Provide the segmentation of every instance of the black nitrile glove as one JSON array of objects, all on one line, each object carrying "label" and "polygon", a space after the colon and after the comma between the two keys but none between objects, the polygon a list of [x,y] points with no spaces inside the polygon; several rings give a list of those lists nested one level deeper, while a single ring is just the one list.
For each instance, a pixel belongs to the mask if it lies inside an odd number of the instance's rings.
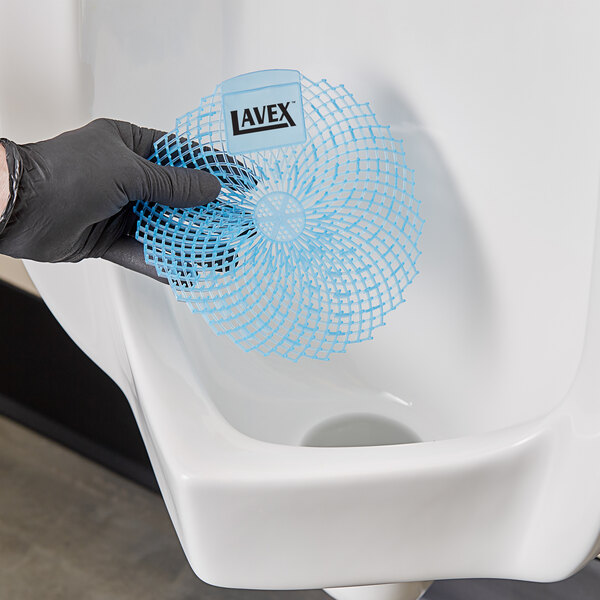
[{"label": "black nitrile glove", "polygon": [[153,153],[153,144],[165,133],[116,120],[98,119],[81,128],[38,143],[17,145],[7,140],[0,140],[5,147],[16,198],[5,228],[0,234],[0,254],[46,262],[76,262],[86,258],[103,257],[132,269],[156,277],[155,270],[145,264],[142,246],[131,238],[124,237],[136,224],[131,203],[139,200],[150,201],[179,208],[185,208],[206,204],[219,196],[220,181],[210,173],[200,170],[160,166],[145,159]]}]

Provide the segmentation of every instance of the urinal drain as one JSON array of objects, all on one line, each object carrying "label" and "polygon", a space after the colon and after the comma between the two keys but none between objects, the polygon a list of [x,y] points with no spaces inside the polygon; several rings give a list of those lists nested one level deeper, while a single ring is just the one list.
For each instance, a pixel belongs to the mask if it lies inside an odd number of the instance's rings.
[{"label": "urinal drain", "polygon": [[357,413],[332,417],[318,424],[306,433],[301,443],[302,446],[325,447],[348,447],[408,444],[422,442],[421,438],[409,427],[392,419],[379,415]]},{"label": "urinal drain", "polygon": [[343,86],[333,86],[324,80],[314,82],[292,70],[273,70],[247,74],[225,81],[194,110],[176,120],[176,128],[156,143],[152,160],[162,165],[207,169],[222,181],[222,190],[217,200],[204,207],[177,209],[138,201],[137,239],[143,243],[146,261],[155,267],[158,275],[168,280],[178,300],[186,302],[193,312],[200,312],[215,332],[226,335],[242,348],[296,360],[302,356],[324,359],[347,349],[347,345],[372,338],[374,329],[384,324],[384,316],[404,301],[403,292],[416,276],[417,244],[423,223],[413,191],[413,171],[406,166],[402,142],[391,135],[389,127],[381,126],[367,103],[358,103]]}]

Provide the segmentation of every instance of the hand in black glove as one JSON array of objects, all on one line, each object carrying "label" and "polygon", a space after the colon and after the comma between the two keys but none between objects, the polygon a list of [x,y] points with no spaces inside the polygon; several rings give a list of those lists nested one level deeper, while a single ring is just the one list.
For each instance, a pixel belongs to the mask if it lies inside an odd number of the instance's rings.
[{"label": "hand in black glove", "polygon": [[93,257],[104,257],[112,261],[152,275],[145,264],[141,244],[122,236],[131,230],[135,222],[131,203],[140,199],[180,208],[202,205],[216,199],[220,190],[219,179],[201,170],[159,166],[145,159],[153,153],[153,144],[165,133],[116,120],[98,119],[81,128],[38,143],[17,145],[7,140],[0,140],[6,149],[9,171],[16,172],[16,198],[5,228],[0,235],[0,254],[46,262],[74,262]]}]

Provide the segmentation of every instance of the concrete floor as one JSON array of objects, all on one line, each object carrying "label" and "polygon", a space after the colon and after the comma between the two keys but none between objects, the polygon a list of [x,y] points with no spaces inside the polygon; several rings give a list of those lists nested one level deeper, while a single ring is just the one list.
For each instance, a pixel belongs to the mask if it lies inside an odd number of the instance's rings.
[{"label": "concrete floor", "polygon": [[[197,579],[188,566],[160,497],[120,477],[60,446],[4,418],[0,418],[0,600],[325,600],[331,598],[320,590],[272,592],[222,589],[207,585]],[[427,600],[589,600],[600,598],[600,560],[595,562],[571,580],[557,584],[541,585],[514,582],[479,580],[436,582],[426,596]]]}]

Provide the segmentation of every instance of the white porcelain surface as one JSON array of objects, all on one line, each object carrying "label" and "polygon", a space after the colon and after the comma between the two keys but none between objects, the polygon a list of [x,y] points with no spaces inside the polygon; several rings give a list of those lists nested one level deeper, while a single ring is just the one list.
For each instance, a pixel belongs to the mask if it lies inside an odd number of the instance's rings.
[{"label": "white porcelain surface", "polygon": [[411,583],[383,584],[368,586],[358,586],[342,588],[332,588],[324,590],[336,600],[420,600],[433,582],[413,582]]},{"label": "white porcelain surface", "polygon": [[[403,137],[427,221],[422,240],[421,272],[402,305],[373,339],[328,362],[301,361],[297,364],[247,353],[212,332],[161,284],[97,259],[74,265],[27,264],[34,283],[67,332],[125,390],[142,431],[170,513],[190,563],[201,578],[216,585],[265,589],[335,587],[463,577],[491,577],[552,581],[567,577],[600,551],[600,480],[596,463],[600,452],[600,381],[600,255],[593,266],[600,157],[600,38],[596,32],[600,7],[594,2],[330,2],[276,3],[210,2],[130,3],[87,0],[75,19],[58,21],[57,27],[80,32],[80,63],[48,33],[44,22],[26,21],[37,42],[55,49],[47,68],[76,82],[77,93],[47,110],[43,131],[68,121],[68,115],[117,117],[166,128],[221,79],[246,71],[277,66],[298,68],[310,76],[344,82]],[[0,89],[0,128],[15,139],[33,138],[29,105],[18,106],[19,89]],[[423,443],[345,447],[306,447],[304,443],[367,443],[394,441],[418,437]],[[27,79],[40,100],[56,79]],[[3,62],[0,81],[12,72]],[[59,4],[67,14],[76,3]]]}]

